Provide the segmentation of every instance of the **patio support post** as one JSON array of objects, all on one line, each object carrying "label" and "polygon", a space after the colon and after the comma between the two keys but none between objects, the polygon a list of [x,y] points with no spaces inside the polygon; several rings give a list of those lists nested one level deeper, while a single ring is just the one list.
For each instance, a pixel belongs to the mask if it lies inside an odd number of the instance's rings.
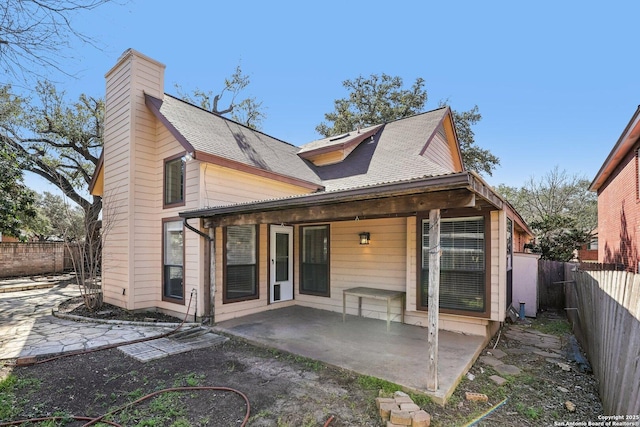
[{"label": "patio support post", "polygon": [[437,375],[438,365],[438,358],[439,296],[440,274],[440,260],[441,256],[440,243],[440,209],[432,209],[429,213],[429,267],[428,290],[428,350],[427,373],[427,389],[430,391],[437,391],[438,387],[438,379]]},{"label": "patio support post", "polygon": [[215,236],[216,232],[216,228],[213,224],[208,228],[210,249],[209,252],[210,256],[209,263],[209,284],[210,288],[209,297],[209,302],[210,310],[209,314],[211,317],[210,325],[213,325],[215,321],[215,305],[216,271],[216,243]]}]

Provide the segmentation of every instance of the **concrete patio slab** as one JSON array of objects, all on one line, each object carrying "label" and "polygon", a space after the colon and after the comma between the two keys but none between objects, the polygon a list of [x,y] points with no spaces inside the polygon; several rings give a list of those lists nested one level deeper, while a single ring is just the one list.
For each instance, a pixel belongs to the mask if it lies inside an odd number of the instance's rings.
[{"label": "concrete patio slab", "polygon": [[386,331],[386,321],[347,315],[346,323],[341,320],[343,314],[298,306],[293,306],[268,311],[222,322],[213,327],[214,331],[230,334],[258,344],[321,361],[330,365],[393,382],[408,390],[427,394],[437,403],[443,404],[482,351],[486,342],[484,337],[467,335],[439,330],[438,391],[428,392],[426,385],[427,359],[427,328],[392,322],[390,331]]}]

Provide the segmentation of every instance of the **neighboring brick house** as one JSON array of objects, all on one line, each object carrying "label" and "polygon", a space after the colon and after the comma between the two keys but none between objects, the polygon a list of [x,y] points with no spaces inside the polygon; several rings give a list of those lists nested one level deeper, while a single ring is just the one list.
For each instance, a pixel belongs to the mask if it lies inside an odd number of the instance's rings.
[{"label": "neighboring brick house", "polygon": [[639,155],[640,145],[640,106],[635,112],[597,174],[590,186],[590,191],[596,191],[598,195],[598,262],[603,263],[623,265],[626,270],[638,272],[638,244],[640,221]]},{"label": "neighboring brick house", "polygon": [[592,232],[592,237],[589,243],[581,245],[577,252],[577,258],[579,262],[583,262],[598,263],[598,240],[597,229]]}]

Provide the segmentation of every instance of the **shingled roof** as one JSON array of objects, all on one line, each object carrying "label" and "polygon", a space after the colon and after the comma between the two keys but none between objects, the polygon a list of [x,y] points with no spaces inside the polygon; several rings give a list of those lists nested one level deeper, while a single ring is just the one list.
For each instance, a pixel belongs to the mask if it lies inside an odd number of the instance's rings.
[{"label": "shingled roof", "polygon": [[440,176],[460,172],[444,167],[423,155],[425,148],[442,123],[449,109],[442,108],[395,121],[375,128],[375,132],[357,146],[342,162],[318,167],[301,157],[305,152],[328,144],[325,140],[320,140],[298,147],[267,135],[168,95],[161,100],[146,94],[147,105],[183,145],[187,150],[212,156],[241,165],[247,165],[255,169],[290,178],[317,186],[318,190],[334,191],[409,180],[417,178]]},{"label": "shingled roof", "polygon": [[182,144],[196,152],[204,153],[261,170],[307,182],[321,188],[322,184],[310,163],[296,155],[300,148],[195,106],[166,94],[163,101],[146,94],[146,103]]},{"label": "shingled roof", "polygon": [[445,107],[436,110],[401,119],[388,123],[369,140],[362,143],[341,163],[319,167],[315,168],[327,191],[358,187],[413,179],[417,178],[439,176],[454,173],[459,171],[448,169],[421,155],[429,140],[438,129],[447,111]]}]

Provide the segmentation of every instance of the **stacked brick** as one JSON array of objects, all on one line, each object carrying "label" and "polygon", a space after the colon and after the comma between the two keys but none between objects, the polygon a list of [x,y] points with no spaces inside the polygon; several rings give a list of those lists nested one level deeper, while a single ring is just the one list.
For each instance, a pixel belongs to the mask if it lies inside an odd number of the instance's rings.
[{"label": "stacked brick", "polygon": [[417,405],[413,401],[405,392],[396,391],[392,397],[380,397],[376,398],[376,404],[383,422],[386,422],[386,427],[404,427],[408,426],[415,427],[429,427],[431,419],[430,414],[423,410]]}]

